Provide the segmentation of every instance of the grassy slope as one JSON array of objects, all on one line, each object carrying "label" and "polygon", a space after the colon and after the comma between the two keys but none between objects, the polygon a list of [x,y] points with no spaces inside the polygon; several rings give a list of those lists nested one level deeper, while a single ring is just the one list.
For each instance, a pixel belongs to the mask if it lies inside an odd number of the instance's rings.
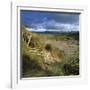
[{"label": "grassy slope", "polygon": [[[44,34],[42,35],[43,34],[38,34],[26,31],[24,26],[22,29],[22,31],[23,33],[32,34],[32,38],[30,46],[29,45],[28,47],[26,42],[22,40],[22,58],[23,60],[22,65],[23,63],[22,68],[23,70],[22,71],[23,77],[35,77],[39,76],[37,77],[48,76],[56,76],[60,75],[58,76],[67,75],[78,75],[79,73],[79,49],[78,40],[74,39],[73,36],[66,36],[64,35],[56,37],[53,35]],[[48,43],[49,45],[49,50],[45,48]],[[50,56],[46,58],[47,55],[48,55]],[[40,53],[42,52],[43,54]],[[32,47],[33,45],[33,49]],[[52,58],[54,59],[51,59]]]}]

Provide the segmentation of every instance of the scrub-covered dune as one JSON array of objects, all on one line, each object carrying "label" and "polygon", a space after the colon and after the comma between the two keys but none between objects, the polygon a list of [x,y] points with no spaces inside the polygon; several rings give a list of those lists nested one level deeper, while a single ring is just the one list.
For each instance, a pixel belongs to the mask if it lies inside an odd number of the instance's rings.
[{"label": "scrub-covered dune", "polygon": [[51,76],[60,76],[75,75],[79,75],[79,33],[77,32],[65,32],[57,34],[55,33],[49,33],[51,32],[45,33],[39,33],[35,32],[27,31],[25,27],[23,25],[22,30],[21,46],[22,62],[22,77],[41,77],[46,76],[44,77]]}]

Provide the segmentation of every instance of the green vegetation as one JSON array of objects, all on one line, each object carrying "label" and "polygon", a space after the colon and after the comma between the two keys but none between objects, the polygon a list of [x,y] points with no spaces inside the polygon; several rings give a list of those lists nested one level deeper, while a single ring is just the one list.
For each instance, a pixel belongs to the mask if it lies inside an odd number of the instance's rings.
[{"label": "green vegetation", "polygon": [[52,47],[51,44],[46,44],[45,49],[48,51],[52,51]]},{"label": "green vegetation", "polygon": [[79,34],[77,33],[65,33],[58,35],[50,34],[46,34],[34,33],[30,31],[27,31],[23,25],[22,30],[22,40],[21,44],[22,46],[21,50],[22,56],[22,77],[33,77],[56,76],[60,76],[75,75],[79,75],[79,43]]}]

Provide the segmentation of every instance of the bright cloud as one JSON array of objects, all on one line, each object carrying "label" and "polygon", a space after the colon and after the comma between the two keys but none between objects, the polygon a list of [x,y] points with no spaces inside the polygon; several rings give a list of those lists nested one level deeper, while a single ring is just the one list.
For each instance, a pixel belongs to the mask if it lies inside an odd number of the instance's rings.
[{"label": "bright cloud", "polygon": [[[77,24],[63,23],[57,22],[54,20],[45,21],[47,20],[43,21],[42,23],[32,23],[31,27],[32,25],[32,31],[37,31],[35,32],[41,31],[39,32],[48,31],[79,31],[79,25]],[[27,30],[31,31],[28,29],[27,29]]]}]

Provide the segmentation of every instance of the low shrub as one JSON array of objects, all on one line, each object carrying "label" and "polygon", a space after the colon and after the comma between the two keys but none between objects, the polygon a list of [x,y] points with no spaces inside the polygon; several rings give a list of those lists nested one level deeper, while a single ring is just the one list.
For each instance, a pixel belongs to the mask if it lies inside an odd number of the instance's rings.
[{"label": "low shrub", "polygon": [[79,59],[78,58],[76,59],[70,60],[69,62],[64,64],[63,66],[65,75],[79,75]]},{"label": "low shrub", "polygon": [[52,47],[51,44],[47,44],[46,43],[45,48],[47,51],[52,51]]}]

